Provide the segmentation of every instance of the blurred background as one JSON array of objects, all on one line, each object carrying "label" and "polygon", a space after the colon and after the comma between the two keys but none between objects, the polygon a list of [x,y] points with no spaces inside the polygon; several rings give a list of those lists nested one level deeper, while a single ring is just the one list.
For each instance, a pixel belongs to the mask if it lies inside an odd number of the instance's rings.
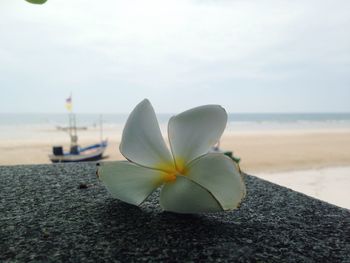
[{"label": "blurred background", "polygon": [[144,98],[148,98],[154,106],[165,138],[167,121],[173,115],[190,108],[206,104],[221,104],[229,114],[228,125],[220,143],[221,149],[231,151],[241,159],[241,166],[244,171],[340,206],[350,208],[350,200],[347,190],[350,186],[350,35],[349,1],[282,1],[223,1],[186,1],[118,1],[114,0],[94,1],[49,1],[43,5],[32,5],[23,0],[10,0],[0,2],[0,165],[51,163],[52,146],[60,145],[68,153],[72,145],[72,133],[76,132],[79,139],[77,144],[82,147],[93,145],[108,137],[108,146],[103,153],[107,160],[123,159],[118,149],[124,124],[130,111]]}]

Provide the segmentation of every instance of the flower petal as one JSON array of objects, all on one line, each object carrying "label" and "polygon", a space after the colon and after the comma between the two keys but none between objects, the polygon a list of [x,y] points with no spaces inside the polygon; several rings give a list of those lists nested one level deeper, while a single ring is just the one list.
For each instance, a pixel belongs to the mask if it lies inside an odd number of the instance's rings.
[{"label": "flower petal", "polygon": [[184,176],[177,176],[176,180],[172,182],[166,183],[163,187],[161,191],[160,198],[160,204],[163,209],[167,211],[179,213],[192,213],[211,212],[224,211],[220,205],[217,200],[213,197],[211,193],[209,192],[201,186],[190,180]]},{"label": "flower petal", "polygon": [[169,140],[171,148],[176,164],[179,169],[196,158],[207,153],[210,149],[220,138],[225,128],[227,121],[227,113],[221,106],[215,105],[207,105],[194,108],[175,116],[170,119],[168,127]]},{"label": "flower petal", "polygon": [[135,165],[126,161],[103,163],[99,166],[97,174],[112,196],[123,201],[134,205],[138,205],[142,203],[155,189],[161,185],[162,179],[166,174],[160,171],[150,169]]},{"label": "flower petal", "polygon": [[197,159],[188,165],[186,176],[209,191],[219,202],[224,210],[230,210],[238,207],[242,199],[245,195],[246,189],[241,175],[233,160],[223,154],[217,153],[211,153]]},{"label": "flower petal", "polygon": [[173,170],[173,159],[163,139],[153,107],[147,99],[146,99],[137,105],[130,115],[127,121],[123,131],[120,147],[120,152],[129,160],[143,166],[158,169],[169,170]]}]

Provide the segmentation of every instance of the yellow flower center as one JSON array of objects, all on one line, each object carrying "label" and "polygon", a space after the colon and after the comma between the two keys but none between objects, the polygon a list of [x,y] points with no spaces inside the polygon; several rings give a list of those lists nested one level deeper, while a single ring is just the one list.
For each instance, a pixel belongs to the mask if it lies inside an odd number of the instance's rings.
[{"label": "yellow flower center", "polygon": [[176,173],[167,173],[163,178],[164,182],[172,182],[176,180]]},{"label": "yellow flower center", "polygon": [[187,171],[184,160],[179,158],[178,157],[175,161],[175,168],[173,163],[162,163],[158,165],[157,166],[156,168],[158,169],[166,172],[166,176],[165,174],[162,179],[164,182],[172,182],[176,180],[176,176],[180,174],[180,175],[185,176],[187,173]]}]

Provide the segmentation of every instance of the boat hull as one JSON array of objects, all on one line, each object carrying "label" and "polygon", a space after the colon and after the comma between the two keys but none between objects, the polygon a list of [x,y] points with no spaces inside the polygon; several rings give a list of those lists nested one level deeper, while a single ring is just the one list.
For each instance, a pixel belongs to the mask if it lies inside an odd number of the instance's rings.
[{"label": "boat hull", "polygon": [[61,155],[50,154],[49,157],[52,163],[57,163],[78,162],[95,161],[99,160],[103,158],[103,154],[105,150],[107,147],[107,141],[104,141],[100,144],[98,144],[84,148],[79,151],[79,153],[75,154],[65,153]]},{"label": "boat hull", "polygon": [[52,159],[50,155],[50,159],[52,163],[59,163],[76,162],[80,162],[93,161],[97,161],[102,159],[103,158],[103,154],[100,154],[100,155],[89,157],[84,157],[78,156],[81,158],[68,158],[66,157],[62,158],[58,158],[52,157]]}]

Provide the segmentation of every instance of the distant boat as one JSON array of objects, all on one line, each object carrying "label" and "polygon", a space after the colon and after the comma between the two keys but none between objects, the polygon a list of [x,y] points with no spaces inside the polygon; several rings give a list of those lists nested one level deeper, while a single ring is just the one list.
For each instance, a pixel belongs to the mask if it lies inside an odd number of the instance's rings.
[{"label": "distant boat", "polygon": [[[70,127],[66,126],[56,126],[57,131],[58,130],[65,131],[69,131]],[[78,126],[77,125],[76,130],[86,130],[89,128],[85,126]]]},{"label": "distant boat", "polygon": [[78,128],[76,125],[76,121],[75,114],[72,113],[71,108],[72,108],[71,101],[72,101],[71,96],[66,100],[66,106],[69,111],[69,127],[63,127],[59,129],[68,133],[70,137],[70,151],[65,153],[62,146],[54,146],[52,149],[52,154],[49,155],[49,159],[54,163],[61,162],[73,162],[94,161],[102,159],[104,152],[108,145],[108,140],[103,140],[102,117],[100,117],[100,142],[95,144],[82,147],[78,145],[78,139],[77,132]]},{"label": "distant boat", "polygon": [[48,155],[50,159],[53,163],[64,162],[73,162],[94,161],[99,160],[103,158],[103,156],[104,152],[108,145],[108,140],[104,140],[99,143],[82,148],[79,146],[75,147],[71,147],[70,151],[68,152],[64,152],[62,146],[54,146],[53,149],[53,154]]}]

